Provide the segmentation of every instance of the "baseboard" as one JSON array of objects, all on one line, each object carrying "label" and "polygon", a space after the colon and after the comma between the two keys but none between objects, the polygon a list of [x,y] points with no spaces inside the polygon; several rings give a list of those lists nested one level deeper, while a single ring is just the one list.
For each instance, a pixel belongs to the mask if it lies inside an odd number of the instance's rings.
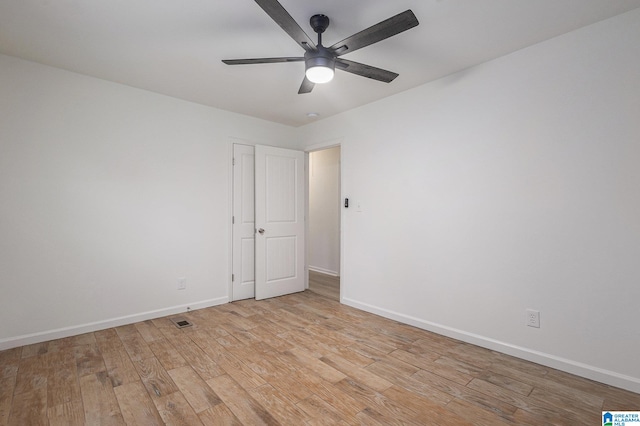
[{"label": "baseboard", "polygon": [[326,269],[320,267],[312,266],[308,266],[308,268],[311,272],[312,271],[336,277],[339,276],[339,272],[334,271]]},{"label": "baseboard", "polygon": [[0,350],[4,350],[26,345],[38,343],[82,334],[134,323],[138,322],[186,312],[188,306],[191,310],[195,310],[228,303],[229,301],[228,297],[212,299],[199,302],[180,305],[162,309],[125,316],[75,326],[56,329],[3,339],[0,339]]},{"label": "baseboard", "polygon": [[529,361],[560,370],[602,383],[634,392],[640,393],[640,379],[560,357],[511,344],[427,321],[371,305],[347,298],[342,298],[341,302],[349,306],[439,334]]}]

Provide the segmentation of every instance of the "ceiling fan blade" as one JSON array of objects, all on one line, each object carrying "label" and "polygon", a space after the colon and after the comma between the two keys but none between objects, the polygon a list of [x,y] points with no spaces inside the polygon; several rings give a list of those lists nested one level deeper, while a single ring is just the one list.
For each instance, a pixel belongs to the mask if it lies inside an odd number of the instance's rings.
[{"label": "ceiling fan blade", "polygon": [[336,68],[341,70],[372,79],[388,83],[394,80],[399,74],[389,71],[364,64],[340,58],[336,60]]},{"label": "ceiling fan blade", "polygon": [[300,87],[298,94],[302,94],[309,93],[311,92],[315,85],[315,83],[311,82],[305,75],[305,77]]},{"label": "ceiling fan blade", "polygon": [[262,58],[246,59],[242,59],[222,60],[222,62],[228,65],[256,64],[276,63],[291,62],[298,62],[306,60],[304,57],[279,57],[277,58]]},{"label": "ceiling fan blade", "polygon": [[304,49],[307,51],[312,51],[316,49],[315,44],[277,0],[255,0],[258,5],[291,37]]},{"label": "ceiling fan blade", "polygon": [[417,18],[411,10],[408,10],[370,27],[339,42],[329,48],[339,56],[346,54],[393,36],[419,25]]}]

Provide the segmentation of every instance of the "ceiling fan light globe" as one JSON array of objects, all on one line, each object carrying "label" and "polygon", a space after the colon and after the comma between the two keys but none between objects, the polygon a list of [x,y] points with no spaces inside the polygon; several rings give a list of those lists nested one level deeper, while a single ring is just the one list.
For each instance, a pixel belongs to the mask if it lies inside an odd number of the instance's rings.
[{"label": "ceiling fan light globe", "polygon": [[315,66],[306,69],[306,75],[307,79],[314,83],[319,84],[327,83],[333,79],[334,75],[334,70],[331,68],[323,66]]},{"label": "ceiling fan light globe", "polygon": [[305,52],[305,73],[308,80],[314,83],[320,84],[329,82],[333,79],[335,67],[335,58],[334,54],[319,43],[316,51]]}]

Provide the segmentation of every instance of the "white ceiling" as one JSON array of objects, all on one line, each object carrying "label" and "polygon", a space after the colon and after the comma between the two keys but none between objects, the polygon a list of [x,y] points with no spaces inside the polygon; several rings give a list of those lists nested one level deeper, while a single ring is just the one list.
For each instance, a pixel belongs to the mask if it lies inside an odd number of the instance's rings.
[{"label": "white ceiling", "polygon": [[252,0],[0,0],[0,52],[5,54],[203,104],[293,126],[304,125],[312,120],[306,113],[317,112],[321,119],[411,88],[589,24],[640,7],[639,0],[279,0],[311,38],[315,36],[308,23],[309,17],[317,13],[327,14],[332,22],[323,38],[324,44],[329,45],[402,11],[411,8],[421,23],[418,27],[345,56],[349,59],[397,72],[401,75],[390,85],[338,71],[332,83],[316,86],[311,94],[297,95],[304,73],[304,63],[227,66],[220,59],[291,56],[302,56],[303,50]]}]

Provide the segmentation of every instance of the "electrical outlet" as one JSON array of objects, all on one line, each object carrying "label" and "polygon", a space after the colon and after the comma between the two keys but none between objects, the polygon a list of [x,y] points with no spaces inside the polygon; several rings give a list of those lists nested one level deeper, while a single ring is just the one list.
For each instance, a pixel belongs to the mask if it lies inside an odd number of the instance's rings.
[{"label": "electrical outlet", "polygon": [[530,327],[539,328],[540,328],[540,312],[536,310],[531,309],[527,309],[526,312],[526,325]]},{"label": "electrical outlet", "polygon": [[183,278],[178,278],[177,283],[177,289],[180,290],[185,290],[186,288],[186,278],[182,277]]}]

